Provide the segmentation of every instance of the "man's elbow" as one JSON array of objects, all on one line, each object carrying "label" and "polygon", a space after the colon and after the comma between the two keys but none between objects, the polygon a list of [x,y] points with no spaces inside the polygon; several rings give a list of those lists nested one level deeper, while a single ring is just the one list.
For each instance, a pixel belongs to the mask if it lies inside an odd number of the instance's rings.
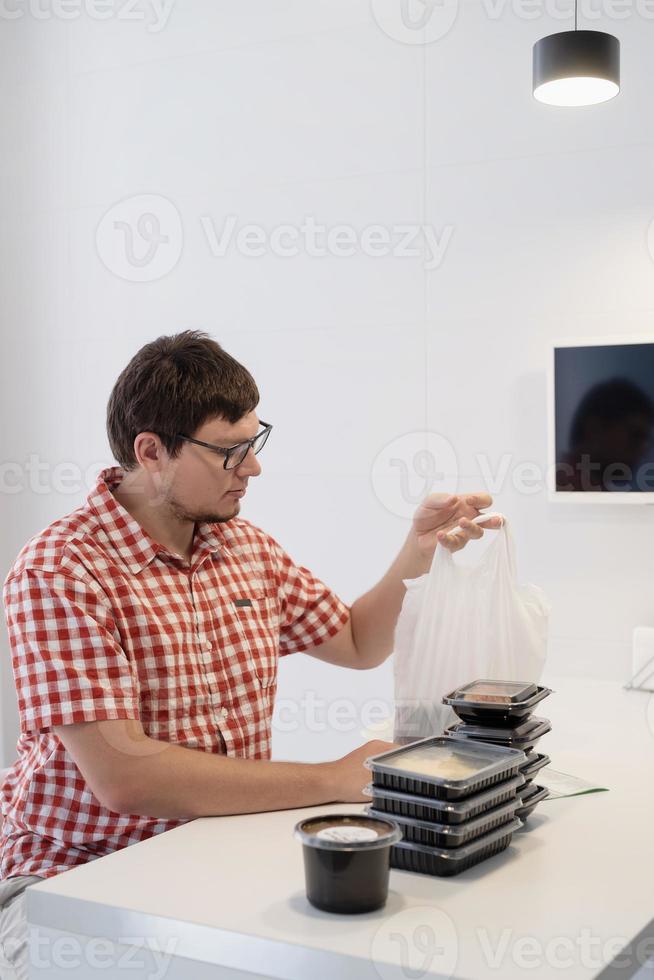
[{"label": "man's elbow", "polygon": [[144,815],[140,813],[141,807],[136,803],[132,797],[124,794],[109,795],[105,801],[104,806],[111,811],[117,814],[124,815]]},{"label": "man's elbow", "polygon": [[90,785],[93,794],[102,807],[118,814],[138,814],[140,802],[137,795],[125,781],[119,784],[101,784]]},{"label": "man's elbow", "polygon": [[120,814],[138,814],[146,798],[152,761],[151,756],[158,753],[166,746],[151,739],[146,735],[139,721],[132,719],[89,721],[55,728],[55,732],[72,758],[90,790],[101,806]]},{"label": "man's elbow", "polygon": [[377,648],[373,653],[366,654],[355,649],[357,654],[352,658],[350,666],[359,670],[370,670],[381,666],[388,658],[393,650],[384,651],[380,652]]}]

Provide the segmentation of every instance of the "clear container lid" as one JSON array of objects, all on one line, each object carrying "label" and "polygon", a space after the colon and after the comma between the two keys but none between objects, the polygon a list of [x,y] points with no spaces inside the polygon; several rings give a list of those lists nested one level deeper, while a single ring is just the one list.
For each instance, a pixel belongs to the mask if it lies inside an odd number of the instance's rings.
[{"label": "clear container lid", "polygon": [[550,764],[551,760],[549,756],[545,754],[538,754],[534,753],[530,756],[527,756],[527,763],[523,766],[522,766],[520,771],[527,777]]},{"label": "clear container lid", "polygon": [[482,736],[493,734],[499,738],[524,737],[537,727],[538,723],[533,716],[526,719],[515,726],[506,726],[486,725],[482,723],[472,722],[459,722],[449,730],[459,732],[473,737]]},{"label": "clear container lid", "polygon": [[464,790],[468,786],[525,762],[526,758],[523,752],[505,747],[479,743],[472,745],[462,740],[457,741],[445,736],[437,736],[414,742],[408,745],[367,759],[364,764],[372,770],[419,780],[454,789]]},{"label": "clear container lid", "polygon": [[500,714],[504,714],[508,717],[519,714],[526,714],[546,698],[553,693],[551,689],[543,686],[536,686],[534,693],[522,700],[509,702],[505,702],[501,700],[476,700],[472,697],[460,695],[461,688],[454,691],[443,697],[443,703],[452,706],[461,715],[464,711],[473,712],[479,715],[485,714],[490,717]]},{"label": "clear container lid", "polygon": [[[514,811],[523,805],[522,800],[514,798],[510,801],[488,810],[480,815],[462,823],[455,823],[443,824],[402,815],[394,815],[393,820],[401,826],[407,825],[433,832],[456,839],[464,834],[469,835],[479,828],[487,825],[489,821],[504,817],[508,818],[516,812]],[[381,811],[376,811],[371,803],[367,811],[372,816],[378,816]]]},{"label": "clear container lid", "polygon": [[539,737],[551,729],[549,720],[543,718],[532,716],[517,726],[510,728],[480,725],[468,722],[461,722],[447,729],[452,735],[461,736],[471,739],[487,739],[501,743],[515,741],[526,740],[533,736]]},{"label": "clear container lid", "polygon": [[453,865],[465,860],[476,853],[487,848],[508,835],[512,834],[523,826],[523,822],[518,817],[514,817],[511,821],[507,822],[489,833],[475,839],[457,848],[439,848],[403,840],[394,846],[399,848],[422,853],[430,857],[449,862]]},{"label": "clear container lid", "polygon": [[372,817],[362,814],[327,814],[303,819],[294,827],[294,836],[306,845],[327,850],[357,850],[389,846],[402,838],[401,831],[393,819]]},{"label": "clear container lid", "polygon": [[524,789],[521,793],[522,807],[517,808],[520,809],[533,803],[539,802],[544,799],[549,795],[549,790],[545,787],[535,784],[531,784]]},{"label": "clear container lid", "polygon": [[[422,796],[376,786],[371,783],[364,787],[363,794],[372,797],[394,800],[401,803],[422,806],[443,813],[456,813],[467,819],[467,814],[496,800],[498,796],[514,790],[518,793],[525,784],[525,777],[519,772],[516,776],[497,784],[489,789],[460,800],[451,801]],[[391,819],[396,820],[395,813]]]},{"label": "clear container lid", "polygon": [[537,692],[537,685],[533,683],[484,679],[479,679],[461,687],[452,692],[448,697],[467,702],[491,703],[501,705],[507,705],[526,700]]}]

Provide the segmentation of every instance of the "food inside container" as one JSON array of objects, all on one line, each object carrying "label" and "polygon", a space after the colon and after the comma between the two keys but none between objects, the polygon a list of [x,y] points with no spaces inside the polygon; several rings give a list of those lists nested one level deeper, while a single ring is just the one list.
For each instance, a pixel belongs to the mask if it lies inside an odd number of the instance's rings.
[{"label": "food inside container", "polygon": [[459,848],[436,848],[403,840],[393,846],[391,852],[391,866],[397,869],[444,877],[458,874],[506,849],[510,844],[513,833],[522,826],[522,821],[514,817],[511,821],[488,834],[482,836]]},{"label": "food inside container", "polygon": [[[479,771],[479,764],[473,757],[452,751],[450,747],[444,747],[437,753],[425,749],[417,751],[411,754],[409,762],[411,772],[450,781],[468,779]],[[482,764],[486,764],[487,760],[483,759]]]},{"label": "food inside container", "polygon": [[510,727],[517,725],[524,719],[528,718],[536,706],[551,694],[553,690],[539,685],[534,694],[525,700],[511,703],[475,701],[458,697],[456,690],[443,698],[443,702],[451,707],[462,721],[487,725],[503,725]]},{"label": "food inside container", "polygon": [[391,846],[402,838],[401,830],[395,822],[385,817],[373,817],[363,814],[330,814],[303,819],[296,825],[294,835],[303,845],[306,891],[308,900],[316,907],[325,911],[345,914],[366,912],[381,908],[387,901]]},{"label": "food inside container", "polygon": [[483,679],[474,681],[455,690],[448,696],[466,702],[475,702],[508,705],[526,700],[537,692],[537,687],[534,683]]},{"label": "food inside container", "polygon": [[461,740],[456,741],[446,736],[437,736],[415,742],[368,759],[365,764],[373,773],[373,781],[377,786],[444,799],[458,799],[476,793],[516,774],[520,765],[524,764],[525,757],[523,753],[514,749],[480,743],[473,745]]},{"label": "food inside container", "polygon": [[[459,800],[444,800],[388,789],[371,784],[365,787],[364,794],[372,797],[372,807],[377,811],[382,812],[393,819],[400,816],[442,824],[461,824],[473,819],[508,802],[515,801],[518,793],[525,785],[523,775],[519,773],[513,777],[503,781],[486,790]],[[520,798],[518,806],[523,802]]]}]

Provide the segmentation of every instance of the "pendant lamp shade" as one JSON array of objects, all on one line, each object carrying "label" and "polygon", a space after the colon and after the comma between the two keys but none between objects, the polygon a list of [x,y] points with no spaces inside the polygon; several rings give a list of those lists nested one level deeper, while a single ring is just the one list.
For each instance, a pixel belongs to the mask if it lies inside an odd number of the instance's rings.
[{"label": "pendant lamp shade", "polygon": [[559,106],[579,106],[595,104],[609,100],[618,94],[620,85],[620,43],[615,36],[603,32],[584,30],[571,30],[550,35],[538,40],[533,46],[533,95],[539,102]]}]

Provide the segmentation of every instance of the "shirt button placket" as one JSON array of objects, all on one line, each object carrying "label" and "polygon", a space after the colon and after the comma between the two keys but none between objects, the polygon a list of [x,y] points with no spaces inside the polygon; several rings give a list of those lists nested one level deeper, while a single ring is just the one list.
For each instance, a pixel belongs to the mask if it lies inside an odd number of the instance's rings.
[{"label": "shirt button placket", "polygon": [[[202,627],[201,620],[196,602],[196,598],[192,580],[193,572],[190,576],[191,594],[196,625],[196,629],[201,646],[202,654],[202,661],[209,664],[213,659],[213,644],[206,636],[202,636],[201,631]],[[220,704],[220,694],[216,694],[212,696],[216,718],[223,721],[227,718],[229,714],[228,709]],[[226,745],[230,744],[232,740],[229,728],[226,726],[223,731],[221,727],[221,735]],[[193,571],[197,572],[197,568]]]}]

